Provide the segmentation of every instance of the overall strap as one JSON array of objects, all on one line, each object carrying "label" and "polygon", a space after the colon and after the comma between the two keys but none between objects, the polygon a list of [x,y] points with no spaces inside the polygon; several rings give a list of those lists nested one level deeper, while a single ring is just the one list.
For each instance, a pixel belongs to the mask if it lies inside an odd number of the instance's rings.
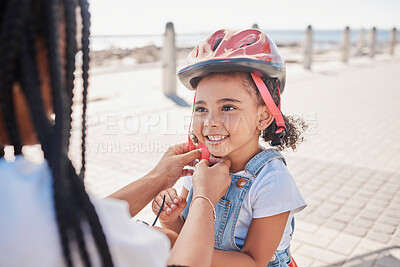
[{"label": "overall strap", "polygon": [[186,220],[189,212],[189,208],[191,204],[193,197],[193,186],[189,191],[189,193],[187,199],[187,204],[185,208],[182,212],[181,215],[183,216],[184,220]]},{"label": "overall strap", "polygon": [[282,154],[275,149],[274,148],[270,148],[264,150],[256,155],[246,164],[245,168],[246,170],[254,175],[257,175],[264,166],[270,161],[274,159],[281,159],[286,166],[286,162]]}]

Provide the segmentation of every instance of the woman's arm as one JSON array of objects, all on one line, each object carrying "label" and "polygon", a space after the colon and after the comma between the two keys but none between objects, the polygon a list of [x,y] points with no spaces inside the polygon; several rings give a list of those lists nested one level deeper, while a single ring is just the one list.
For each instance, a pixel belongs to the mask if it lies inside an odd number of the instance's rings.
[{"label": "woman's arm", "polygon": [[157,165],[145,176],[131,183],[110,195],[109,197],[124,200],[128,202],[131,215],[134,216],[141,210],[162,190],[172,187],[181,176],[191,174],[192,170],[183,170],[183,167],[202,155],[199,150],[190,151],[189,153],[187,144],[181,144],[169,148]]},{"label": "woman's arm", "polygon": [[249,228],[244,246],[241,252],[214,250],[212,261],[212,266],[244,266],[248,267],[253,266],[267,266],[278,246],[281,240],[290,212],[286,212],[274,216],[262,218],[253,219]]},{"label": "woman's arm", "polygon": [[[188,217],[173,248],[168,263],[170,265],[189,266],[193,267],[200,266],[210,266],[213,252],[214,242],[214,220],[212,207],[206,199],[202,198],[197,198],[192,201],[192,205],[189,212]],[[229,176],[229,172],[230,160],[223,160],[211,167],[209,161],[203,160],[196,165],[195,172],[193,178],[193,195],[196,196],[200,195],[205,196],[213,203],[214,207],[219,200],[226,192],[230,184],[231,180]]]},{"label": "woman's arm", "polygon": [[197,198],[193,203],[189,215],[173,248],[172,247],[169,264],[173,264],[193,267],[198,266],[210,266],[213,251],[214,235],[214,228],[213,211],[211,205],[204,199]]}]

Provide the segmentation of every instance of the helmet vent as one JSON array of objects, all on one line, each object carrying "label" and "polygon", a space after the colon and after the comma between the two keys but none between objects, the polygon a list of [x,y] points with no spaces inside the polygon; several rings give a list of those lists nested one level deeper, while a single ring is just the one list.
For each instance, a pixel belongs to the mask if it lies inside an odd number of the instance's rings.
[{"label": "helmet vent", "polygon": [[222,40],[222,38],[218,38],[220,39],[215,40],[215,42],[214,42],[212,47],[212,51],[215,51],[221,42]]},{"label": "helmet vent", "polygon": [[254,34],[249,34],[251,35],[246,36],[238,41],[236,43],[233,47],[236,49],[237,49],[252,45],[257,41],[258,36]]}]

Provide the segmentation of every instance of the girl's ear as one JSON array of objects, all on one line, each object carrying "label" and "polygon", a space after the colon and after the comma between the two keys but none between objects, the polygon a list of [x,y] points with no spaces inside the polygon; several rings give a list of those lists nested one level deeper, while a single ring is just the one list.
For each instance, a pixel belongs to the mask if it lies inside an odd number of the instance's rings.
[{"label": "girl's ear", "polygon": [[259,113],[259,118],[258,122],[257,129],[261,131],[264,130],[273,122],[274,118],[272,114],[268,109],[266,106],[260,106],[258,111]]}]

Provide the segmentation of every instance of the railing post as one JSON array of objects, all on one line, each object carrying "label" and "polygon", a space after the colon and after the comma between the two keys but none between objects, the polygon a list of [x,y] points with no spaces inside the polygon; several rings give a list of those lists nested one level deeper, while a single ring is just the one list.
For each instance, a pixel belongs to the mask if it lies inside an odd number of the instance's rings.
[{"label": "railing post", "polygon": [[364,38],[365,32],[364,28],[361,28],[359,32],[359,36],[356,48],[355,55],[362,55],[364,54],[363,50],[364,44]]},{"label": "railing post", "polygon": [[348,61],[350,49],[350,29],[348,25],[343,32],[342,43],[342,61],[345,63],[349,62]]},{"label": "railing post", "polygon": [[375,54],[376,50],[375,52],[376,42],[376,27],[373,27],[370,33],[369,48],[370,48],[369,55],[371,58],[372,59],[374,58]]},{"label": "railing post", "polygon": [[163,61],[162,65],[163,69],[163,91],[165,95],[172,96],[176,96],[176,55],[175,38],[175,34],[173,22],[169,22],[166,24],[166,28],[164,36],[163,55],[162,54]]},{"label": "railing post", "polygon": [[391,32],[390,41],[390,47],[389,52],[391,56],[392,54],[392,57],[395,53],[396,39],[396,35],[397,31],[396,28],[393,28]]},{"label": "railing post", "polygon": [[311,25],[309,25],[306,30],[306,33],[304,45],[304,54],[303,65],[305,69],[311,69],[312,59],[312,29]]}]

